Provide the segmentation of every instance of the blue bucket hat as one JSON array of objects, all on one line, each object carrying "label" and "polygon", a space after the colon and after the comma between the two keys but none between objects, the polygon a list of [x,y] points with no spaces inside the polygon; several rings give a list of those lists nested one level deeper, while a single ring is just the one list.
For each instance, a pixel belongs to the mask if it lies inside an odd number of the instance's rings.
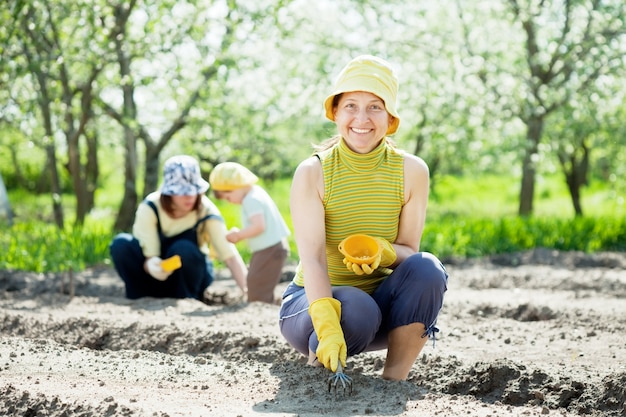
[{"label": "blue bucket hat", "polygon": [[163,184],[161,188],[161,194],[166,195],[176,195],[185,196],[203,194],[209,189],[209,183],[202,178],[198,162],[195,158],[185,155],[180,155],[169,158],[164,165],[164,176]]}]

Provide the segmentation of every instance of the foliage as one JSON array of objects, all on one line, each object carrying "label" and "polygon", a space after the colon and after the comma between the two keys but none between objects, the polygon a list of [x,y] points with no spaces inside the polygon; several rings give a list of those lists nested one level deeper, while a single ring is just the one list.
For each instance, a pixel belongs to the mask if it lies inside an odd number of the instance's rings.
[{"label": "foliage", "polygon": [[[7,24],[0,27],[0,167],[19,221],[39,231],[39,222],[52,223],[49,206],[60,201],[65,209],[97,216],[107,224],[128,225],[138,198],[156,188],[160,162],[175,153],[196,154],[207,174],[216,163],[228,160],[239,161],[254,170],[281,201],[283,213],[288,213],[288,180],[297,163],[310,154],[311,146],[334,133],[335,127],[323,117],[321,103],[332,86],[332,78],[350,58],[365,52],[387,58],[398,71],[400,82],[398,98],[402,123],[394,140],[404,149],[422,157],[431,169],[432,195],[427,228],[451,228],[443,235],[427,233],[424,243],[462,255],[525,246],[523,228],[548,236],[532,219],[522,219],[524,228],[514,220],[523,172],[521,160],[525,153],[533,173],[533,212],[538,222],[573,218],[572,201],[560,172],[589,162],[589,176],[579,181],[585,214],[599,223],[624,216],[626,153],[624,126],[624,2],[616,0],[601,2],[537,2],[531,1],[461,2],[454,0],[426,3],[395,0],[278,1],[80,0],[76,2],[8,2],[0,11]],[[529,116],[548,114],[535,150],[526,143]],[[469,230],[503,242],[472,245],[463,243]],[[223,206],[231,225],[238,224],[237,207]],[[88,197],[79,211],[80,196],[93,193],[95,204]],[[589,149],[589,161],[580,159],[580,149]],[[49,192],[47,197],[32,196],[33,192]],[[72,229],[61,228],[58,239]],[[509,230],[521,233],[517,241]]]},{"label": "foliage", "polygon": [[0,264],[0,269],[13,269],[40,272],[63,272],[72,270],[77,271],[82,270],[89,266],[111,263],[108,259],[108,246],[111,240],[110,227],[106,228],[99,224],[85,225],[81,227],[66,227],[62,230],[51,224],[39,222],[18,223],[11,227],[9,234],[5,229],[0,238],[0,248],[3,254]]},{"label": "foliage", "polygon": [[[567,251],[582,251],[590,253],[601,251],[626,251],[626,220],[621,217],[578,217],[570,219],[525,217],[495,218],[444,216],[429,221],[425,229],[421,249],[435,254],[443,259],[450,257],[475,257],[501,253],[508,253],[541,247]],[[55,226],[38,222],[14,224],[9,233],[3,233],[0,237],[0,249],[4,255],[0,261],[0,269],[9,269],[42,272],[57,272],[82,269],[95,265],[110,264],[108,249],[112,236],[109,229],[97,224],[86,225],[81,228],[66,228],[61,232]],[[250,253],[244,242],[237,245],[244,259],[249,259]],[[297,250],[291,238],[291,262],[297,262]],[[234,213],[227,212],[226,219],[235,218]]]},{"label": "foliage", "polygon": [[[515,191],[512,178],[487,177],[447,178],[440,183],[438,194],[432,197],[421,249],[432,252],[441,257],[471,257],[524,250],[539,247],[590,252],[603,251],[626,251],[626,220],[624,203],[603,183],[592,184],[593,193],[584,197],[595,209],[588,217],[575,218],[573,213],[565,214],[562,208],[568,195],[557,178],[546,178],[542,188],[539,207],[544,214],[536,217],[519,217],[515,215],[515,200],[510,197]],[[67,227],[60,231],[47,220],[45,212],[51,210],[42,201],[42,196],[9,193],[18,216],[16,224],[10,228],[0,222],[0,269],[13,269],[39,272],[77,270],[93,265],[110,264],[108,246],[112,238],[111,227],[114,209],[104,209],[91,213],[82,229]],[[288,225],[292,226],[289,208],[289,180],[260,183],[276,202]],[[240,226],[240,206],[213,199],[224,217],[227,227]],[[290,239],[291,262],[297,262],[297,249],[292,235]],[[237,245],[244,259],[249,260],[250,252],[244,241]],[[38,220],[29,220],[32,216],[22,216],[25,210],[40,211]],[[105,206],[105,202],[116,203],[110,198],[111,192],[101,195],[100,206]],[[71,199],[64,199],[65,204],[71,204]]]},{"label": "foliage", "polygon": [[453,216],[448,216],[430,222],[425,229],[422,245],[422,250],[433,252],[441,257],[474,257],[502,253],[510,253],[540,247],[566,251],[581,251],[589,253],[600,251],[626,251],[626,219],[619,217],[610,217],[586,218],[576,217],[571,219],[527,217],[510,217],[498,219],[490,218],[460,218]]},{"label": "foliage", "polygon": [[[81,163],[88,167],[82,146],[76,152],[65,152],[64,133],[81,133],[81,113],[88,122],[85,135],[98,140],[98,160],[101,174],[113,154],[118,162],[118,173],[128,176],[123,184],[132,189],[136,187],[139,198],[154,189],[160,160],[181,152],[197,155],[209,169],[218,161],[234,160],[248,165],[265,180],[288,176],[295,164],[310,153],[310,146],[335,132],[333,125],[322,117],[321,103],[331,87],[332,78],[350,57],[369,52],[389,59],[399,72],[400,90],[398,96],[403,123],[395,139],[404,148],[426,159],[436,184],[439,175],[467,175],[484,171],[515,175],[524,152],[524,127],[519,116],[565,100],[583,113],[553,112],[537,153],[531,156],[539,175],[557,164],[556,151],[567,150],[578,142],[572,134],[561,134],[569,121],[584,113],[584,108],[599,104],[606,112],[604,119],[622,120],[624,74],[622,52],[625,44],[620,24],[625,6],[617,1],[568,3],[575,19],[564,22],[568,18],[565,2],[461,2],[449,0],[433,3],[348,0],[308,2],[300,0],[278,2],[245,0],[240,2],[102,0],[18,2],[0,9],[9,24],[0,28],[0,143],[12,154],[0,152],[0,168],[8,185],[21,178],[17,167],[28,167],[24,176],[31,186],[33,177],[51,181],[48,162],[34,165],[28,162],[33,155],[45,160],[44,148],[55,138],[62,191],[77,186]],[[625,156],[624,135],[605,121],[594,128],[591,166],[597,161],[619,179]],[[39,45],[36,40],[51,40],[56,48],[40,50],[39,59],[28,66],[23,49]],[[537,30],[537,54],[528,62],[525,28]],[[38,102],[50,100],[52,132],[46,133]],[[120,199],[119,219],[136,202],[127,197]],[[37,74],[47,76],[50,98],[37,86]],[[546,80],[530,75],[528,65],[546,73]],[[588,80],[580,94],[573,94],[580,89],[565,87]],[[552,80],[557,88],[537,87],[537,83]],[[603,13],[592,13],[587,7],[603,7]],[[85,189],[103,186],[100,178]],[[38,30],[29,33],[29,24],[37,25]],[[589,51],[584,62],[577,54]],[[125,12],[129,20],[118,20]],[[28,12],[39,19],[30,21]]]}]

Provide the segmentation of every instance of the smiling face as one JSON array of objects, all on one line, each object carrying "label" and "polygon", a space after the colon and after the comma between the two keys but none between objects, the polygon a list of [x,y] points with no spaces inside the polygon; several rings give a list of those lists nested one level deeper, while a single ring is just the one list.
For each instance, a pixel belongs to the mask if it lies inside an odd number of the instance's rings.
[{"label": "smiling face", "polygon": [[384,101],[372,93],[360,91],[343,93],[340,97],[334,110],[334,118],[339,132],[350,149],[357,153],[367,153],[376,148],[386,134],[389,124],[393,121],[393,117],[386,110]]}]

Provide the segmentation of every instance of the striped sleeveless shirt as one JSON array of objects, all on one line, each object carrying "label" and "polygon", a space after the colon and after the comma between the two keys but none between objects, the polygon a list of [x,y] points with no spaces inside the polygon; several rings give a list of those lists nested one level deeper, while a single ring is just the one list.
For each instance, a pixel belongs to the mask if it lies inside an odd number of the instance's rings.
[{"label": "striped sleeveless shirt", "polygon": [[[377,271],[370,275],[359,276],[347,270],[343,262],[343,256],[338,250],[338,244],[347,236],[358,233],[384,238],[391,242],[397,239],[400,213],[404,202],[403,151],[390,146],[384,139],[377,148],[367,154],[359,154],[351,151],[342,138],[339,143],[328,149],[316,154],[322,163],[324,182],[324,197],[323,204],[325,211],[326,233],[326,251],[330,281],[332,286],[355,286],[371,294],[386,277],[383,272]],[[300,286],[304,285],[303,271],[299,264],[294,283]]]}]

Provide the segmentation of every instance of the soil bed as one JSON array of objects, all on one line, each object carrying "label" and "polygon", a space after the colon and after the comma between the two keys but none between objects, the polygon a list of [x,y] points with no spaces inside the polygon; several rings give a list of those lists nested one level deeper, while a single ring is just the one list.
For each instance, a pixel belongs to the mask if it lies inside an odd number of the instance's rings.
[{"label": "soil bed", "polygon": [[[219,276],[212,288],[214,301],[210,306],[194,300],[150,299],[128,300],[123,297],[123,285],[112,269],[91,269],[70,275],[38,274],[0,270],[0,415],[31,416],[397,416],[623,416],[626,412],[626,253],[588,254],[540,250],[473,260],[445,260],[451,277],[435,345],[428,343],[406,382],[390,382],[381,380],[384,351],[349,358],[347,372],[355,381],[352,396],[327,391],[328,370],[313,368],[282,339],[277,326],[278,306],[257,303],[245,304],[236,299],[235,284],[226,276]],[[277,290],[277,294],[287,285],[284,281]]]}]

